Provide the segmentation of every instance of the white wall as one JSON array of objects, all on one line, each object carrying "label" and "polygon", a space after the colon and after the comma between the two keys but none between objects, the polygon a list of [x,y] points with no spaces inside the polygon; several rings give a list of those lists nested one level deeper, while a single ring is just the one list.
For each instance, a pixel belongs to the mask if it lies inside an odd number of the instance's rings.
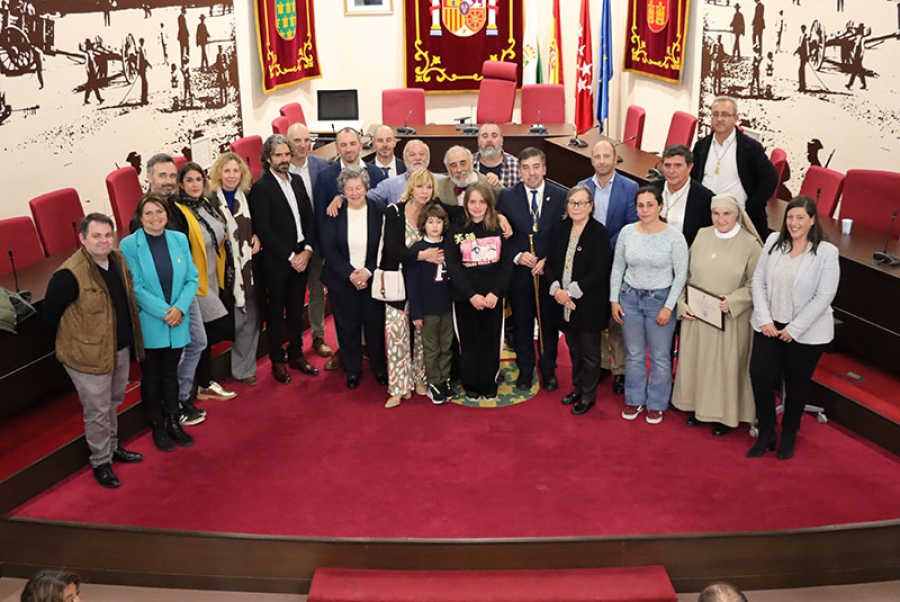
[{"label": "white wall", "polygon": [[[260,63],[257,49],[252,0],[246,0],[235,5],[238,24],[238,55],[253,59],[241,63],[242,108],[245,132],[263,135],[271,132],[271,120],[278,116],[278,108],[286,102],[299,101],[309,119],[315,119],[316,89],[355,88],[359,90],[360,117],[368,123],[379,123],[381,113],[381,89],[404,87],[403,63],[403,0],[393,0],[394,15],[344,16],[342,0],[319,1],[315,3],[318,51],[323,77],[266,94],[262,93]],[[664,142],[671,114],[677,110],[695,111],[699,86],[692,84],[699,77],[699,46],[696,14],[698,3],[692,3],[686,65],[682,85],[668,84],[643,76],[621,72],[622,56],[627,17],[622,1],[613,1],[612,11],[615,55],[609,130],[613,137],[620,135],[628,104],[636,103],[648,109],[643,148],[657,151]],[[567,117],[571,122],[574,118],[574,76],[580,0],[561,0],[562,51],[567,97]],[[450,123],[454,117],[468,114],[470,107],[476,103],[476,94],[429,94],[426,100],[427,120],[432,123]],[[539,32],[542,54],[546,57],[551,1],[543,0],[539,4]],[[600,1],[594,0],[591,4],[593,50],[595,57],[599,43]],[[357,65],[362,61],[367,62],[364,68]]]}]

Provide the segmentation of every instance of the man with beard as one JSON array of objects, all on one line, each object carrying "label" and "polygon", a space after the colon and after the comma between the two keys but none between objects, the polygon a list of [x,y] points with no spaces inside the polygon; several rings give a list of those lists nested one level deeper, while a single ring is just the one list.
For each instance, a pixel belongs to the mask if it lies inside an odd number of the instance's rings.
[{"label": "man with beard", "polygon": [[406,169],[405,165],[394,154],[397,141],[394,130],[390,126],[384,125],[380,125],[376,129],[372,138],[373,144],[377,153],[372,164],[383,172],[385,178],[391,178],[404,173]]},{"label": "man with beard", "polygon": [[449,148],[446,152],[444,158],[444,164],[448,171],[449,176],[439,181],[437,187],[437,196],[445,203],[449,205],[462,205],[462,200],[467,187],[477,182],[493,188],[496,196],[503,187],[496,185],[492,186],[485,175],[473,170],[473,157],[471,151],[464,147],[457,145]]},{"label": "man with beard", "polygon": [[[307,361],[302,352],[302,317],[307,281],[307,269],[315,243],[315,222],[310,201],[301,179],[290,174],[291,159],[294,153],[293,145],[286,136],[274,134],[264,142],[261,158],[267,168],[250,190],[249,200],[254,228],[262,243],[262,266],[267,295],[267,331],[273,376],[278,382],[289,383],[288,365],[311,377],[319,371]],[[288,340],[284,340],[283,329]]]},{"label": "man with beard", "polygon": [[516,157],[503,151],[503,136],[500,128],[495,122],[485,122],[479,131],[477,142],[479,150],[473,157],[475,170],[485,175],[490,185],[506,188],[512,187],[521,180],[519,172],[519,162]]}]

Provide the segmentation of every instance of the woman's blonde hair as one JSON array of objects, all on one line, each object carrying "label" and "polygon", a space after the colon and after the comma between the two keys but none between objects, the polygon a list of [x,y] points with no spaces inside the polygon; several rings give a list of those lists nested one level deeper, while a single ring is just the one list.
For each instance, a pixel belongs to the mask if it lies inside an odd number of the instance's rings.
[{"label": "woman's blonde hair", "polygon": [[410,201],[413,197],[413,190],[417,187],[430,182],[432,185],[432,199],[436,198],[437,194],[437,182],[433,174],[425,167],[414,172],[409,176],[406,187],[399,200],[401,201]]},{"label": "woman's blonde hair", "polygon": [[209,185],[210,190],[216,192],[222,189],[222,172],[229,161],[237,161],[241,172],[241,180],[237,188],[244,193],[248,192],[251,186],[251,172],[245,161],[237,154],[229,151],[221,154],[213,164],[210,169],[209,174]]}]

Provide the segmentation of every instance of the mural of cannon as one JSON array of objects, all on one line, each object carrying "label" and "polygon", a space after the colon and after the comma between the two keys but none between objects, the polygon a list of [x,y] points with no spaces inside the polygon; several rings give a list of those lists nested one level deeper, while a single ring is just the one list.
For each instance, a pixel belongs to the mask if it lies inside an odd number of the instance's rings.
[{"label": "mural of cannon", "polygon": [[900,39],[900,26],[893,32],[878,36],[872,36],[872,29],[861,23],[857,24],[852,21],[847,22],[843,30],[836,33],[827,33],[824,23],[815,19],[809,27],[809,63],[815,70],[821,70],[827,63],[836,66],[841,72],[848,72],[852,69],[853,49],[859,36],[863,36],[864,46],[867,50],[878,46],[887,40],[894,39]]},{"label": "mural of cannon", "polygon": [[54,54],[54,24],[51,19],[37,15],[31,3],[10,3],[2,11],[0,18],[0,74],[8,76],[16,76],[35,72],[38,68],[38,50],[48,54]]}]

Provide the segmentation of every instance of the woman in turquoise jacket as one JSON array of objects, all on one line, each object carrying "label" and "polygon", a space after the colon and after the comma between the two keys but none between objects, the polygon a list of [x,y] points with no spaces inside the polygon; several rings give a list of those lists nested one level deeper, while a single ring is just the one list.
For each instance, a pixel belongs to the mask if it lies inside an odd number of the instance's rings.
[{"label": "woman in turquoise jacket", "polygon": [[193,445],[194,441],[181,427],[178,399],[178,365],[184,346],[190,341],[189,307],[198,289],[198,271],[191,257],[188,239],[184,234],[166,229],[168,204],[161,196],[146,194],[140,201],[136,211],[142,227],[123,240],[120,246],[133,275],[134,290],[145,340],[145,359],[141,364],[142,373],[141,396],[150,418],[154,444],[162,451],[174,451],[174,442],[186,447]]}]

